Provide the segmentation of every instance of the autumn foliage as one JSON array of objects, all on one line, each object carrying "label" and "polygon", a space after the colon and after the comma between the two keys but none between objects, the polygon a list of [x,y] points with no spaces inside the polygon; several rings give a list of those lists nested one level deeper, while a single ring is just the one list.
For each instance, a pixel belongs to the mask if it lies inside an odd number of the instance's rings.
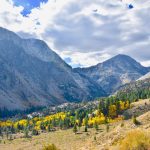
[{"label": "autumn foliage", "polygon": [[98,125],[116,122],[124,119],[122,115],[121,116],[122,112],[130,107],[129,101],[124,101],[119,100],[115,101],[109,101],[105,103],[101,102],[100,100],[99,104],[96,109],[80,109],[73,111],[72,110],[64,112],[60,112],[43,117],[35,117],[31,119],[27,118],[27,119],[16,120],[14,121],[12,120],[0,121],[0,134],[6,134],[6,130],[10,134],[11,134],[22,131],[22,132],[27,133],[31,135],[36,135],[40,134],[41,131],[48,132],[54,131],[58,129],[62,129],[73,128],[73,132],[75,132],[76,133],[81,126],[85,126],[87,128],[94,128],[92,127],[98,128]]}]

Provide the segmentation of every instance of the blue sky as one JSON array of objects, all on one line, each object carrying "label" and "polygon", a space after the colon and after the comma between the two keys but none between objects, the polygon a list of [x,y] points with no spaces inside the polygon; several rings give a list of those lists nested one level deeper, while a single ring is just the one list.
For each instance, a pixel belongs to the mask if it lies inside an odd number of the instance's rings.
[{"label": "blue sky", "polygon": [[45,3],[49,0],[13,0],[14,4],[14,5],[19,6],[23,6],[24,8],[24,10],[20,13],[24,16],[26,16],[32,12],[30,11],[34,8],[40,7],[40,3]]},{"label": "blue sky", "polygon": [[0,11],[0,26],[5,27],[15,32],[24,38],[38,38],[45,41],[51,49],[58,53],[64,60],[74,67],[79,66],[83,66],[85,67],[97,64],[97,63],[102,62],[118,54],[125,54],[130,56],[134,58],[141,63],[146,66],[150,66],[150,29],[149,31],[150,23],[150,12],[149,14],[150,6],[150,0],[83,0],[79,1],[75,0],[1,0]]}]

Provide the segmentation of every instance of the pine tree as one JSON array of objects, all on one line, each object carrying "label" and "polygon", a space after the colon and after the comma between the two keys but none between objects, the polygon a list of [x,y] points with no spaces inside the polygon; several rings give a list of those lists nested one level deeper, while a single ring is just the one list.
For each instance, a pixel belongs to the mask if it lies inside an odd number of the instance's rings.
[{"label": "pine tree", "polygon": [[77,131],[77,126],[75,122],[73,129],[73,131],[76,135]]},{"label": "pine tree", "polygon": [[0,136],[2,136],[2,127],[0,125]]},{"label": "pine tree", "polygon": [[60,119],[59,124],[60,129],[64,128],[63,127],[63,121],[61,120]]},{"label": "pine tree", "polygon": [[22,130],[21,126],[18,122],[17,124],[17,129],[18,131]]},{"label": "pine tree", "polygon": [[98,107],[98,111],[101,112],[102,112],[102,104],[100,100]]},{"label": "pine tree", "polygon": [[48,132],[52,131],[51,130],[51,125],[49,123],[48,128]]},{"label": "pine tree", "polygon": [[16,131],[13,125],[10,127],[10,130],[13,135]]},{"label": "pine tree", "polygon": [[94,127],[97,132],[99,128],[97,123],[95,123],[94,126]]},{"label": "pine tree", "polygon": [[8,140],[9,135],[9,131],[7,127],[6,130],[6,136]]},{"label": "pine tree", "polygon": [[55,117],[52,121],[53,128],[54,127],[56,127],[56,121]]},{"label": "pine tree", "polygon": [[108,123],[108,119],[106,115],[105,118],[105,119],[104,123],[107,124]]},{"label": "pine tree", "polygon": [[133,116],[132,118],[133,122],[135,125],[139,125],[140,123],[136,118],[136,116]]},{"label": "pine tree", "polygon": [[39,135],[39,134],[38,130],[34,129],[32,131],[32,135]]},{"label": "pine tree", "polygon": [[88,129],[86,125],[85,128],[85,132],[88,132]]},{"label": "pine tree", "polygon": [[106,124],[106,132],[109,132],[109,124]]},{"label": "pine tree", "polygon": [[66,117],[64,121],[64,127],[69,128],[70,125],[70,121],[69,117]]},{"label": "pine tree", "polygon": [[27,138],[29,137],[29,132],[28,128],[25,128],[24,131],[24,137]]},{"label": "pine tree", "polygon": [[40,127],[41,130],[46,130],[45,126],[43,122],[41,122]]},{"label": "pine tree", "polygon": [[82,125],[82,122],[80,118],[79,119],[79,125],[78,123],[79,131]]}]

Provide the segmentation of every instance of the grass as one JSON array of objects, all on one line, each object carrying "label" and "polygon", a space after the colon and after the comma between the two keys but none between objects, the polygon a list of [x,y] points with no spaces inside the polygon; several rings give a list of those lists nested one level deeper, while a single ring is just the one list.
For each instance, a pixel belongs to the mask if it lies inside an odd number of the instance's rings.
[{"label": "grass", "polygon": [[[95,129],[88,129],[88,131],[87,133],[83,132],[85,128],[81,128],[81,134],[77,134],[75,135],[72,130],[73,129],[64,130],[60,130],[55,132],[43,133],[37,136],[33,136],[32,139],[29,140],[25,138],[19,138],[12,141],[5,140],[6,142],[6,144],[3,143],[3,141],[0,145],[0,149],[5,150],[10,150],[10,148],[11,146],[11,150],[31,150],[35,149],[37,150],[41,150],[46,146],[44,145],[48,146],[50,144],[54,143],[58,149],[63,150],[78,150],[86,145],[88,145],[88,147],[91,147],[91,150],[94,150],[94,146],[91,141],[93,141],[95,133]],[[88,136],[87,134],[88,132]]]},{"label": "grass", "polygon": [[54,144],[50,144],[46,146],[43,146],[45,147],[41,150],[59,150]]},{"label": "grass", "polygon": [[14,135],[16,139],[10,141],[5,139],[1,141],[0,146],[0,150],[41,150],[46,146],[51,145],[53,142],[57,148],[57,149],[64,150],[97,150],[106,149],[107,146],[109,150],[149,150],[150,146],[150,111],[148,111],[148,112],[136,118],[141,122],[141,124],[137,126],[133,126],[133,121],[132,119],[128,120],[126,120],[110,124],[109,126],[109,130],[107,133],[106,129],[106,125],[101,125],[99,126],[99,130],[88,128],[88,132],[84,132],[85,127],[81,127],[80,132],[76,134],[73,133],[73,129],[63,130],[59,130],[54,132],[42,133],[40,135],[36,136],[32,136],[32,138],[21,138],[22,135],[23,137],[23,133],[18,134]]},{"label": "grass", "polygon": [[135,129],[137,130],[130,131],[127,135],[122,141],[120,147],[121,150],[149,150],[150,148],[150,132],[143,130]]},{"label": "grass", "polygon": [[1,145],[0,143],[0,149],[5,150],[10,150],[10,146],[11,148],[11,150],[41,150],[46,146],[50,145],[50,144],[54,143],[59,150],[101,150],[102,146],[109,144],[107,142],[111,140],[111,137],[109,136],[113,136],[116,134],[111,132],[114,131],[117,125],[119,127],[121,122],[114,123],[110,124],[109,128],[109,132],[106,131],[106,125],[101,125],[99,126],[99,130],[96,131],[95,128],[88,128],[88,132],[84,132],[85,127],[81,127],[80,132],[76,134],[73,133],[73,129],[63,130],[59,130],[54,132],[42,133],[41,134],[37,136],[33,136],[32,138],[19,138],[19,134],[16,139],[11,141],[5,139],[6,143],[7,144],[3,144],[3,140]]}]

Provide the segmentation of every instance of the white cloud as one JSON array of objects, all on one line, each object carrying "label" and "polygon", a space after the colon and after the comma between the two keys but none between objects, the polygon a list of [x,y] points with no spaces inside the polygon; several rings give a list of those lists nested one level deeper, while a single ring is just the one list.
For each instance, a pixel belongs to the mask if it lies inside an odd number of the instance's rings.
[{"label": "white cloud", "polygon": [[[80,64],[82,66],[88,66],[96,64],[105,60],[119,53],[123,53],[131,56],[139,61],[144,65],[150,65],[149,61],[150,59],[150,29],[149,31],[150,23],[150,12],[149,14],[150,6],[150,0],[92,0],[83,0],[79,2],[75,0],[49,0],[46,4],[42,2],[39,8],[34,8],[28,16],[29,17],[23,17],[20,13],[23,9],[23,7],[19,7],[13,6],[13,2],[9,0],[1,0],[0,11],[0,26],[5,27],[16,32],[24,37],[34,37],[42,39],[46,41],[50,47],[56,51],[60,55],[64,58],[70,57],[72,61],[69,64],[74,65]],[[128,9],[128,5],[132,3],[134,7],[133,9]]]},{"label": "white cloud", "polygon": [[90,66],[95,65],[104,61],[112,57],[110,56],[112,55],[106,54],[104,54],[100,52],[87,52],[89,53],[76,52],[72,53],[71,51],[66,51],[59,54],[64,58],[69,58],[65,56],[71,56],[72,60],[71,58],[71,61],[65,62],[70,63],[68,64],[74,67],[86,67]]},{"label": "white cloud", "polygon": [[144,61],[140,63],[144,66],[145,66],[149,67],[150,65],[150,61]]}]

